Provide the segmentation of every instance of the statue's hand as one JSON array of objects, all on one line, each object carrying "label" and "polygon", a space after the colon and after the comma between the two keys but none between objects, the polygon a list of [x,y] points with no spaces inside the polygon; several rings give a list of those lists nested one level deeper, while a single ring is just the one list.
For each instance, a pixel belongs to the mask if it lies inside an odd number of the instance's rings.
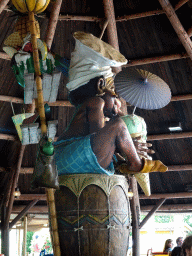
[{"label": "statue's hand", "polygon": [[135,146],[137,152],[140,157],[143,157],[147,159],[152,160],[152,157],[147,154],[153,154],[156,152],[153,150],[148,148],[152,146],[152,144],[150,143],[145,142],[141,142],[141,136],[140,136],[136,138],[133,138],[133,142]]}]

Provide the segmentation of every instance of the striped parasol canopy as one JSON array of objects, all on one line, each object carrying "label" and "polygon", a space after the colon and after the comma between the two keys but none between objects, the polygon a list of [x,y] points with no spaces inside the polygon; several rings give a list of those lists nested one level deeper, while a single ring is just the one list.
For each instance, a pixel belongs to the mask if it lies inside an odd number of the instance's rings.
[{"label": "striped parasol canopy", "polygon": [[134,106],[142,109],[146,109],[150,110],[163,108],[165,106],[170,102],[171,98],[171,91],[168,85],[160,77],[145,70],[132,68],[126,68],[117,74],[115,78],[115,82],[116,92],[129,103]]}]

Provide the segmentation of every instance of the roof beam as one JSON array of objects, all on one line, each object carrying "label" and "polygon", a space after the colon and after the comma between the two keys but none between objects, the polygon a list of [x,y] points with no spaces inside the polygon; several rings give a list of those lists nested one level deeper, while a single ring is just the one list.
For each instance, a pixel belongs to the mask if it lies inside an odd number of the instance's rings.
[{"label": "roof beam", "polygon": [[[172,204],[170,205],[163,205],[155,212],[168,212],[166,213],[174,212],[176,213],[181,211],[185,212],[186,211],[191,211],[192,209],[192,204]],[[48,207],[46,206],[34,206],[27,212],[29,213],[44,214],[48,214]],[[20,213],[25,207],[26,206],[16,205],[18,206],[13,206],[12,211],[12,213]],[[141,206],[141,210],[142,212],[146,212],[151,211],[151,209],[156,205],[148,205],[144,206]]]},{"label": "roof beam", "polygon": [[[168,205],[163,205],[159,208],[157,212],[168,212],[166,213],[174,212],[176,213],[181,211],[185,212],[186,211],[191,211],[192,209],[192,204],[172,204]],[[151,211],[151,209],[155,206],[153,205],[144,205],[146,206],[141,206],[141,211]]]},{"label": "roof beam", "polygon": [[[191,138],[192,136],[192,132],[183,132],[179,133],[169,134],[164,134],[148,135],[147,137],[147,141],[165,140],[170,139],[178,139]],[[18,140],[18,137],[15,135],[8,135],[0,133],[0,140],[10,140],[14,141]],[[57,139],[56,137],[55,139]]]},{"label": "roof beam", "polygon": [[[23,104],[24,102],[25,101],[21,98],[14,97],[10,96],[0,95],[0,101],[9,102],[20,104]],[[55,102],[46,102],[50,105],[48,106],[58,106],[71,107],[75,107],[67,100],[58,100]],[[26,104],[29,105],[31,104]]]},{"label": "roof beam", "polygon": [[165,140],[168,139],[176,139],[191,138],[192,136],[192,132],[182,132],[180,133],[166,134],[150,135],[147,136],[147,141]]},{"label": "roof beam", "polygon": [[166,14],[179,38],[189,56],[192,61],[192,41],[191,41],[189,36],[183,27],[181,23],[176,14],[174,9],[170,3],[169,0],[158,0]]},{"label": "roof beam", "polygon": [[[179,193],[171,193],[157,194],[153,194],[149,196],[143,195],[145,194],[140,194],[139,197],[140,200],[153,199],[163,199],[161,198],[169,199],[186,198],[192,198],[192,192],[181,192]],[[29,201],[37,199],[37,200],[42,201],[46,201],[46,194],[22,194],[17,198],[14,199],[17,201]],[[130,199],[132,200],[131,197]]]},{"label": "roof beam", "polygon": [[169,199],[184,198],[192,198],[192,192],[182,192],[178,193],[171,193],[157,194],[153,194],[149,196],[143,195],[145,194],[139,195],[139,199],[143,200],[141,199],[143,199],[147,200],[145,199],[159,199],[164,198]]},{"label": "roof beam", "polygon": [[[25,101],[21,98],[14,97],[10,96],[0,95],[0,101],[6,102],[10,102],[18,104],[23,104],[24,102]],[[75,107],[67,100],[58,100],[55,102],[46,102],[50,105],[48,106],[53,106],[70,107]],[[187,95],[182,95],[172,96],[171,101],[179,101],[192,100],[192,94],[185,94]]]}]

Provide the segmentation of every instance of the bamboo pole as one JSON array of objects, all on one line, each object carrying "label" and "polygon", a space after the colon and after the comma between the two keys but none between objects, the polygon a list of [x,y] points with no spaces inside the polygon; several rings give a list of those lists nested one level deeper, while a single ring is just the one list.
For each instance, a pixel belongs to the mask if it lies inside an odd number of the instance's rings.
[{"label": "bamboo pole", "polygon": [[192,42],[190,39],[190,38],[187,33],[183,27],[174,10],[174,9],[170,3],[169,0],[158,0],[166,14],[172,25],[180,40],[185,49],[189,56],[192,61]]},{"label": "bamboo pole", "polygon": [[[41,130],[42,134],[46,134],[47,132],[46,122],[44,104],[41,74],[39,61],[39,57],[37,45],[35,22],[34,14],[33,12],[29,12],[29,21],[31,25],[30,27],[32,40],[33,54],[34,66],[35,70],[36,82],[37,90],[38,102],[38,106],[41,124]],[[47,199],[48,204],[49,208],[50,218],[51,223],[54,227],[52,230],[52,237],[54,253],[55,256],[59,256],[61,255],[58,232],[57,224],[56,211],[54,201],[54,189],[46,189]]]},{"label": "bamboo pole", "polygon": [[1,13],[5,8],[9,2],[9,0],[1,0],[0,3],[0,15]]},{"label": "bamboo pole", "polygon": [[56,190],[52,189],[46,189],[47,198],[49,213],[51,225],[51,229],[53,245],[54,255],[61,255],[60,246],[58,230],[58,227],[56,213],[55,203],[54,192]]},{"label": "bamboo pole", "polygon": [[50,17],[48,25],[47,34],[46,32],[45,41],[46,43],[48,48],[50,49],[51,47],[55,32],[59,16],[61,6],[62,2],[62,0],[56,0],[54,3]]},{"label": "bamboo pole", "polygon": [[36,31],[34,14],[33,12],[29,12],[29,19],[30,25],[31,31],[30,29],[32,42],[33,51],[33,55],[35,74],[35,78],[37,89],[38,106],[39,116],[40,114],[41,128],[42,134],[46,134],[47,132],[46,122],[45,118],[45,114],[44,103],[42,85],[41,73],[40,69],[39,56],[37,44]]}]

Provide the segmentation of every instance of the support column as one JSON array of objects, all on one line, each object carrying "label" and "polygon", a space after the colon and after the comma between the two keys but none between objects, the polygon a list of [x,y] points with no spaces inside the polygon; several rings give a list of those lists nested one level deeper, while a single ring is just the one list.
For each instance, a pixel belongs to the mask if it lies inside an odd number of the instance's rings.
[{"label": "support column", "polygon": [[140,220],[140,207],[138,191],[137,182],[134,176],[130,178],[130,186],[132,190],[133,194],[133,197],[131,201],[130,199],[130,203],[132,215],[132,245],[132,256],[140,256],[140,232],[139,228]]},{"label": "support column", "polygon": [[5,256],[9,256],[9,229],[5,224],[6,208],[5,204],[4,206],[3,204],[1,211],[1,235],[2,233],[1,240],[1,250],[2,254],[7,255]]},{"label": "support column", "polygon": [[26,216],[25,214],[23,223],[24,227],[23,241],[22,256],[26,256],[26,250],[27,236],[27,214]]},{"label": "support column", "polygon": [[[107,29],[108,43],[112,46],[117,50],[119,51],[119,45],[118,41],[117,30],[115,16],[113,1],[114,0],[103,0],[104,10],[105,16],[108,21]],[[121,71],[121,67],[116,67],[118,68],[114,68],[114,72],[117,73]]]}]

